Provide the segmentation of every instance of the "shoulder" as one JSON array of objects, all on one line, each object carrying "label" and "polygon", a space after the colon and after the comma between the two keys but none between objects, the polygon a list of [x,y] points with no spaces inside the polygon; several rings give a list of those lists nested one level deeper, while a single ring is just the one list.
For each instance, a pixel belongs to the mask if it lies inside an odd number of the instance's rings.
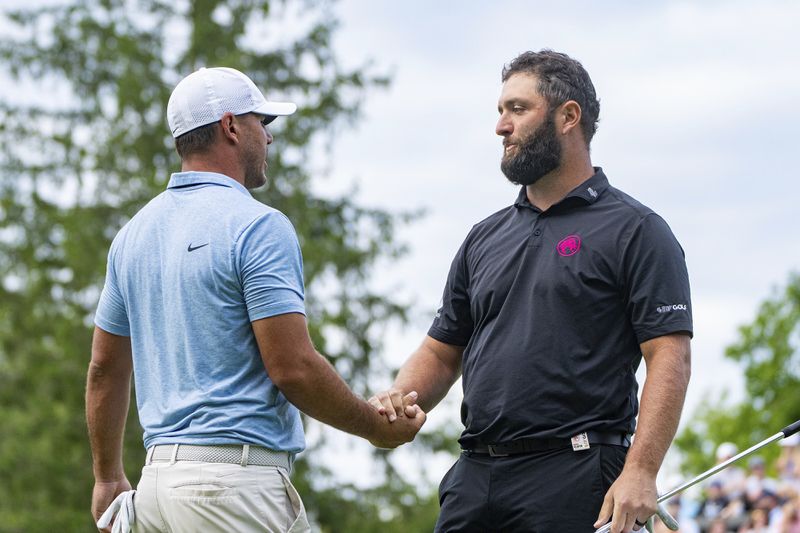
[{"label": "shoulder", "polygon": [[609,185],[602,200],[597,204],[609,208],[616,208],[622,216],[626,216],[630,218],[640,220],[655,213],[652,209],[621,190]]},{"label": "shoulder", "polygon": [[261,204],[261,207],[253,211],[247,218],[243,218],[234,239],[238,253],[245,253],[256,250],[281,250],[285,252],[294,254],[299,252],[300,245],[295,228],[286,215],[277,209]]},{"label": "shoulder", "polygon": [[629,238],[638,233],[654,236],[661,236],[670,239],[674,238],[672,231],[665,220],[651,208],[622,191],[613,187],[609,186],[601,202],[594,204],[600,209],[606,211],[605,216],[611,217],[612,221],[618,226],[623,235],[627,235]]},{"label": "shoulder", "polygon": [[489,238],[498,233],[502,233],[502,230],[507,227],[509,221],[513,218],[516,213],[517,207],[512,205],[497,211],[475,224],[471,229],[466,237],[465,242],[471,242],[484,239]]},{"label": "shoulder", "polygon": [[254,200],[257,205],[247,212],[241,214],[242,224],[242,233],[265,230],[279,232],[288,232],[295,234],[295,229],[292,223],[289,219],[283,212]]}]

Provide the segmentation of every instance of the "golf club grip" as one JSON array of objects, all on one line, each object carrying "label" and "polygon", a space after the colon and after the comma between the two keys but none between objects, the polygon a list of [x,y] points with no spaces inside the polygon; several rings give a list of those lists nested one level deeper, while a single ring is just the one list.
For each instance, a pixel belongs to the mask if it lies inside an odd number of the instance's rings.
[{"label": "golf club grip", "polygon": [[788,437],[800,431],[800,419],[782,429],[781,432],[784,436],[784,438]]}]

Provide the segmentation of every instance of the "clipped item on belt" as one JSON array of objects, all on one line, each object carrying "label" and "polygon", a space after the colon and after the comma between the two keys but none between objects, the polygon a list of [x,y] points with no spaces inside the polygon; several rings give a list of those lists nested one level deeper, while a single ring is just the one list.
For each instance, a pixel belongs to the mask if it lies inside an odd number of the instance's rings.
[{"label": "clipped item on belt", "polygon": [[578,451],[590,449],[590,445],[587,433],[583,432],[577,435],[576,435],[571,438],[572,449],[575,451]]},{"label": "clipped item on belt", "polygon": [[121,493],[115,498],[111,504],[101,516],[96,525],[98,529],[103,529],[108,527],[113,519],[112,533],[130,533],[131,527],[135,522],[135,514],[133,500],[136,490],[130,490]]}]

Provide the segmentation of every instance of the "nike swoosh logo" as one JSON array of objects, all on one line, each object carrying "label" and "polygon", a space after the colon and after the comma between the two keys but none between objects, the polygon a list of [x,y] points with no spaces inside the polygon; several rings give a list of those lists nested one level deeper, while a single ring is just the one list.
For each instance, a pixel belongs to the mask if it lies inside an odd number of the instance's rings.
[{"label": "nike swoosh logo", "polygon": [[191,252],[200,248],[202,248],[209,245],[211,243],[207,243],[197,246],[193,247],[190,242],[187,251],[190,252]]}]

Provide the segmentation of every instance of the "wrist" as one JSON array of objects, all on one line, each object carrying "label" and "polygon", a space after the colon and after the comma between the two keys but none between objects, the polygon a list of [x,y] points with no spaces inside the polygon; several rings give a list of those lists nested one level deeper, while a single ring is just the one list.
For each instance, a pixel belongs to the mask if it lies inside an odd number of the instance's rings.
[{"label": "wrist", "polygon": [[388,421],[385,415],[380,415],[372,406],[368,406],[370,410],[367,416],[369,420],[367,427],[369,428],[369,440],[378,440],[383,436],[384,424],[389,422]]},{"label": "wrist", "polygon": [[93,467],[93,474],[95,479],[95,483],[116,483],[126,478],[123,466],[119,465],[113,468],[103,468]]},{"label": "wrist", "polygon": [[650,477],[654,479],[656,478],[661,465],[656,464],[652,461],[644,460],[638,460],[637,458],[629,456],[625,463],[623,470],[628,471],[628,473],[633,474],[639,477]]}]

